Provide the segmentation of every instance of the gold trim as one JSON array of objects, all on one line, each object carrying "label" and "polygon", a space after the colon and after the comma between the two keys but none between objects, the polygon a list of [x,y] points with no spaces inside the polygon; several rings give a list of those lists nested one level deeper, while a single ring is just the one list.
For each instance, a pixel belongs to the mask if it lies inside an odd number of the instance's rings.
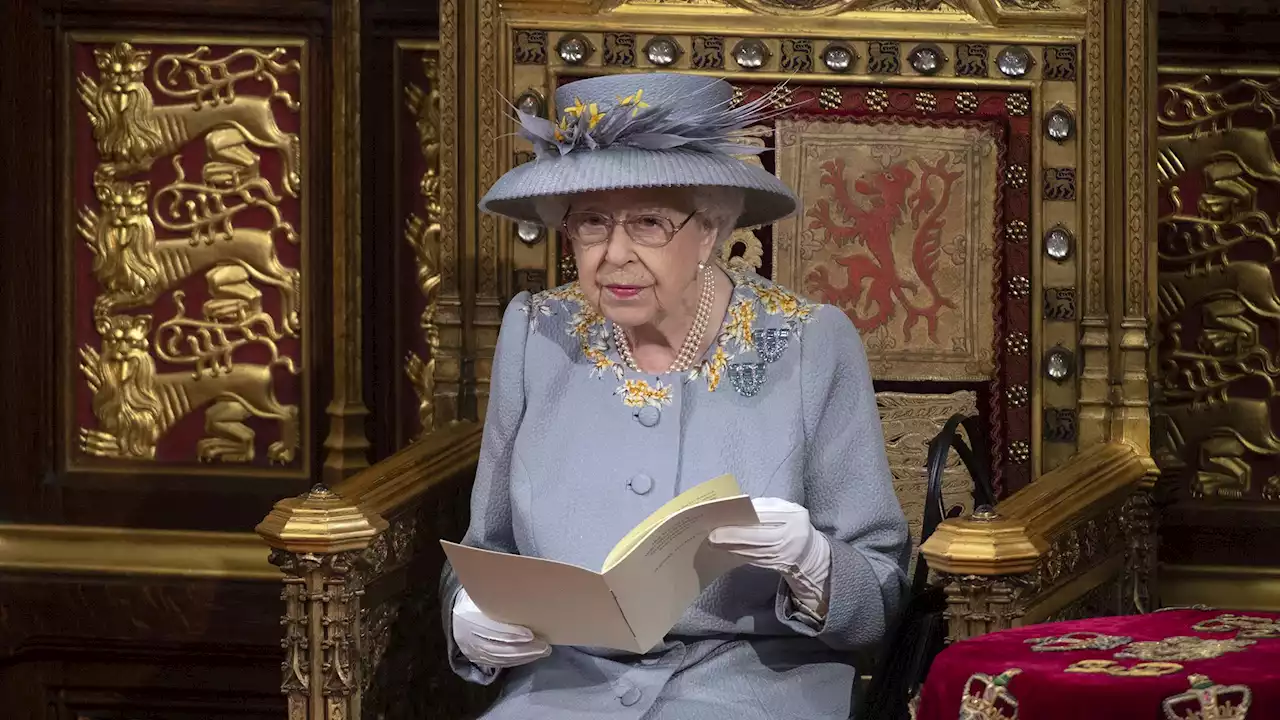
[{"label": "gold trim", "polygon": [[1159,576],[1159,595],[1162,606],[1173,607],[1200,605],[1216,606],[1221,605],[1240,610],[1280,611],[1280,567],[1238,567],[1226,566],[1161,564]]},{"label": "gold trim", "polygon": [[1257,77],[1280,78],[1280,66],[1272,64],[1254,66],[1246,65],[1224,65],[1220,66],[1210,65],[1196,66],[1162,65],[1158,67],[1158,75],[1214,75],[1226,77]]},{"label": "gold trim", "polygon": [[1085,149],[1085,201],[1081,231],[1075,234],[1080,238],[1077,266],[1081,295],[1077,368],[1080,429],[1079,448],[1108,440],[1112,418],[1109,397],[1110,304],[1106,292],[1106,277],[1110,267],[1105,247],[1108,228],[1106,214],[1108,205],[1105,182],[1109,144],[1106,122],[1108,104],[1115,97],[1114,90],[1108,87],[1106,71],[1107,45],[1105,6],[1100,0],[1089,3],[1086,25],[1085,52],[1085,122],[1080,140]]},{"label": "gold trim", "polygon": [[946,520],[921,548],[931,568],[940,572],[961,575],[1004,575],[1022,573],[1034,569],[1039,559],[1050,547],[1049,539],[1068,523],[1089,515],[1092,509],[1116,504],[1149,481],[1152,461],[1128,444],[1110,443],[1092,448],[1076,456],[1069,463],[1042,476],[1039,480],[1005,500],[999,508],[1000,519],[992,521],[968,518]]},{"label": "gold trim", "polygon": [[104,527],[37,525],[0,525],[0,570],[47,572],[260,580],[280,580],[280,571],[268,563],[269,548],[253,533],[196,532]]},{"label": "gold trim", "polygon": [[1155,0],[1127,0],[1124,21],[1124,100],[1124,232],[1118,234],[1124,243],[1114,242],[1122,256],[1116,258],[1112,269],[1117,272],[1113,339],[1118,339],[1114,377],[1120,381],[1120,398],[1113,412],[1112,438],[1133,444],[1148,454],[1150,449],[1150,393],[1148,370],[1151,347],[1148,338],[1155,305],[1154,285],[1156,253],[1150,250],[1157,211],[1156,183],[1147,181],[1155,158],[1156,120],[1151,108],[1155,106],[1156,56],[1147,49],[1154,47]]},{"label": "gold trim", "polygon": [[[817,40],[844,39],[850,35],[890,40],[916,40],[926,36],[937,41],[958,40],[969,42],[1014,43],[1047,43],[1078,40],[1083,14],[1071,16],[1070,21],[1061,23],[1045,22],[1048,18],[1031,17],[1000,26],[984,25],[967,16],[956,14],[854,12],[821,18],[820,24],[812,22],[815,18],[797,18],[741,11],[725,12],[723,8],[696,7],[682,12],[674,6],[660,6],[644,12],[619,12],[595,15],[588,11],[576,12],[561,0],[556,0],[555,10],[523,9],[508,2],[502,5],[503,18],[506,25],[583,32],[619,29],[645,34],[706,34],[712,26],[717,33],[739,37],[772,37],[795,35]],[[1016,39],[1010,40],[1010,30],[1016,30]]]},{"label": "gold trim", "polygon": [[1024,523],[1011,520],[991,521],[960,521],[956,524],[940,526],[921,548],[932,570],[959,575],[988,575],[1024,573],[1034,569],[1040,557],[1049,550],[1050,544],[1038,534],[1030,531]]},{"label": "gold trim", "polygon": [[386,518],[396,515],[422,495],[447,485],[464,473],[473,472],[478,461],[483,431],[481,425],[471,422],[459,422],[441,428],[373,466],[353,475],[328,490],[320,485],[303,495],[281,500],[255,529],[270,546],[291,553],[331,554],[363,549],[388,526]]},{"label": "gold trim", "polygon": [[378,515],[357,506],[339,494],[319,485],[304,495],[277,502],[271,512],[255,529],[271,546],[295,554],[334,554],[367,548],[375,536],[387,529],[388,523]]}]

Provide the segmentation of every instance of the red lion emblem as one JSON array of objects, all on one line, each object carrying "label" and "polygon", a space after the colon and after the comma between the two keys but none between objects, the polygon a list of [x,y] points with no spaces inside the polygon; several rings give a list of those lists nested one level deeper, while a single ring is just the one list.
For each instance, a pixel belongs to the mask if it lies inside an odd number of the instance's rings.
[{"label": "red lion emblem", "polygon": [[[867,210],[855,203],[846,180],[844,159],[823,162],[821,184],[831,189],[831,198],[817,201],[808,212],[809,229],[823,231],[828,247],[843,248],[860,243],[866,249],[833,255],[834,261],[847,269],[847,282],[840,286],[833,285],[826,266],[815,267],[806,278],[808,291],[845,310],[862,333],[878,329],[894,318],[898,305],[905,311],[902,327],[905,339],[910,342],[912,328],[923,318],[930,340],[937,344],[938,316],[943,308],[956,308],[952,300],[941,297],[935,283],[938,256],[941,251],[942,232],[954,185],[964,173],[946,171],[951,155],[945,154],[933,165],[918,158],[893,164],[880,171],[867,173],[851,184],[858,194],[871,199]],[[910,259],[919,284],[900,278],[893,252],[893,234],[907,221],[914,232]]]}]

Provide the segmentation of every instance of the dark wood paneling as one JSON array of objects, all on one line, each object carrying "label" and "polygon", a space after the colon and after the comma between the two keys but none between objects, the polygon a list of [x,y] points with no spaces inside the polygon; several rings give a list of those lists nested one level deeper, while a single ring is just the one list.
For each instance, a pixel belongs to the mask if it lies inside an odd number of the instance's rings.
[{"label": "dark wood paneling", "polygon": [[42,28],[40,10],[37,0],[17,0],[0,4],[0,154],[6,166],[0,176],[0,203],[6,222],[2,234],[4,262],[0,264],[0,331],[6,350],[0,353],[0,411],[4,429],[0,434],[0,456],[5,459],[6,473],[0,484],[0,518],[30,516],[56,509],[56,496],[43,481],[51,468],[55,411],[52,381],[54,328],[52,322],[54,263],[49,250],[53,245],[53,166],[50,128],[54,127],[52,100],[52,36]]},{"label": "dark wood paneling", "polygon": [[[402,0],[376,0],[365,5],[362,85],[364,186],[365,270],[370,280],[364,284],[366,315],[365,329],[365,394],[371,412],[369,430],[373,447],[372,460],[381,460],[403,447],[418,428],[405,426],[405,401],[416,396],[406,379],[405,360],[410,338],[403,336],[407,328],[415,327],[422,297],[406,297],[400,279],[406,271],[412,276],[415,261],[404,235],[406,219],[396,199],[403,193],[397,181],[417,186],[419,178],[397,178],[397,170],[396,119],[405,117],[405,89],[396,85],[395,66],[398,42],[410,40],[433,40],[438,38],[438,14],[435,2],[406,2]],[[413,127],[402,127],[401,132],[413,132]]]},{"label": "dark wood paneling", "polygon": [[0,702],[7,718],[75,720],[80,717],[140,720],[146,718],[283,718],[284,704],[279,692],[280,663],[279,588],[275,583],[202,580],[71,577],[0,574]]}]

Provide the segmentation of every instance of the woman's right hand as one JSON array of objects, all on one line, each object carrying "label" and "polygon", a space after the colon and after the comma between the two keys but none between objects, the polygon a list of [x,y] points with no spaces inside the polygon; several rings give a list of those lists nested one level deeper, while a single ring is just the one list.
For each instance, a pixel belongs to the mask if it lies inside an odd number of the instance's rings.
[{"label": "woman's right hand", "polygon": [[469,659],[478,665],[501,668],[523,665],[548,656],[552,648],[545,642],[536,638],[528,628],[501,622],[488,617],[473,602],[463,588],[457,594],[452,611],[453,637],[461,652]]}]

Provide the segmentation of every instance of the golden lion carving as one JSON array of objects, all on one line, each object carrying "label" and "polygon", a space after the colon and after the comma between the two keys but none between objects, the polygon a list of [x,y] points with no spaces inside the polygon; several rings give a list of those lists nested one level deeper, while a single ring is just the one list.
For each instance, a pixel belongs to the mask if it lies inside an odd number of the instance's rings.
[{"label": "golden lion carving", "polygon": [[239,265],[255,279],[279,289],[282,300],[282,326],[285,332],[297,336],[301,323],[301,277],[299,271],[284,266],[278,260],[272,235],[267,231],[248,228],[231,230],[225,240],[199,241],[193,238],[176,240],[157,240],[155,228],[148,212],[149,183],[120,181],[100,172],[95,179],[95,188],[102,214],[86,209],[81,209],[78,230],[94,255],[92,270],[103,290],[95,308],[95,315],[101,317],[121,308],[151,304],[163,293],[194,274],[219,265]]},{"label": "golden lion carving", "polygon": [[97,329],[101,337],[101,352],[89,347],[81,348],[81,369],[93,394],[93,412],[98,421],[98,429],[81,428],[80,449],[89,455],[119,459],[155,459],[158,440],[188,413],[211,404],[207,411],[205,427],[211,436],[198,442],[198,457],[203,461],[221,460],[246,462],[252,459],[254,431],[239,422],[251,416],[279,421],[281,438],[269,446],[268,455],[271,462],[288,463],[295,459],[299,443],[299,415],[298,406],[283,404],[275,397],[271,365],[236,364],[228,367],[211,367],[192,373],[159,373],[147,346],[152,320],[150,315],[131,316],[116,315],[98,319]]},{"label": "golden lion carving", "polygon": [[[100,82],[83,74],[79,78],[79,94],[92,124],[97,147],[105,162],[121,175],[149,169],[155,160],[173,153],[191,141],[216,128],[235,128],[253,145],[277,151],[282,158],[285,192],[297,198],[301,187],[301,151],[298,136],[280,130],[275,121],[271,102],[278,97],[288,104],[290,99],[278,92],[268,97],[213,92],[216,86],[195,94],[193,103],[156,105],[143,77],[151,57],[150,51],[134,49],[129,43],[120,43],[108,50],[95,49],[94,53]],[[279,71],[294,71],[294,64],[271,66]],[[256,60],[265,62],[274,56],[256,54]]]}]

